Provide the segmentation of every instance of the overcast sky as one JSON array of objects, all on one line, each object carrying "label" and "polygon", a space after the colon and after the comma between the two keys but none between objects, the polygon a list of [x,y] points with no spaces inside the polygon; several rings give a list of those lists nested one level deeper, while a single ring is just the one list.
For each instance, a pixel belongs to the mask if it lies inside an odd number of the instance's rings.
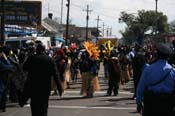
[{"label": "overcast sky", "polygon": [[[120,17],[120,12],[124,11],[128,13],[137,13],[138,10],[143,10],[141,9],[150,10],[155,10],[155,0],[69,0],[71,1],[70,8],[70,19],[72,20],[72,24],[79,26],[85,27],[86,25],[86,12],[83,10],[86,10],[87,6],[88,3],[89,5],[89,9],[93,11],[89,14],[90,19],[89,22],[89,27],[96,27],[97,23],[96,18],[97,20],[97,16],[99,16],[101,20],[99,24],[102,30],[103,21],[105,25],[105,28],[109,27],[110,29],[112,26],[112,34],[120,38],[121,36],[119,33],[120,30],[124,30],[125,25],[118,22],[118,18]],[[53,13],[54,17],[60,17],[61,11],[61,0],[42,0],[42,18],[48,17],[47,16],[48,12],[49,12]],[[158,0],[158,11],[164,12],[163,13],[168,16],[168,20],[169,22],[175,19],[175,0]],[[66,21],[66,17],[67,9],[65,3],[66,5],[67,0],[63,0],[64,4],[63,13],[63,23],[67,22]]]}]

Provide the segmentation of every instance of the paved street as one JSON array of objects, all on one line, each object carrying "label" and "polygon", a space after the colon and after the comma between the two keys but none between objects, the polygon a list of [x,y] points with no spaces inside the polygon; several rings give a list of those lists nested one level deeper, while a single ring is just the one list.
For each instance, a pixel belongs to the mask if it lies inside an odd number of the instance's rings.
[{"label": "paved street", "polygon": [[[57,96],[50,96],[49,105],[49,116],[92,116],[90,115],[99,116],[139,116],[138,112],[137,114],[136,111],[136,107],[135,102],[136,101],[131,99],[133,95],[133,82],[131,81],[124,85],[121,85],[120,88],[119,95],[117,96],[105,96],[106,94],[107,84],[104,79],[103,70],[103,68],[101,64],[100,74],[99,72],[100,84],[101,90],[95,93],[94,97],[92,98],[85,98],[79,95],[81,83],[79,79],[77,83],[78,84],[71,84],[71,88],[66,90],[66,91],[63,97],[61,98]],[[30,106],[26,105],[24,108],[20,108],[17,104],[12,104],[8,103],[7,110],[5,113],[0,113],[0,116],[31,116],[30,110]]]}]

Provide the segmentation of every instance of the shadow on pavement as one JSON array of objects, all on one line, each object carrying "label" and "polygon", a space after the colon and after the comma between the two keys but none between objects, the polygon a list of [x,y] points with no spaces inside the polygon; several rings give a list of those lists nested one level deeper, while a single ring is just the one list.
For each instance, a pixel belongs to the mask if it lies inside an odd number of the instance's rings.
[{"label": "shadow on pavement", "polygon": [[134,92],[134,88],[123,88],[124,91],[129,91],[133,93]]},{"label": "shadow on pavement", "polygon": [[55,101],[68,100],[77,100],[84,99],[88,99],[88,97],[61,97],[63,98],[55,99],[50,99],[48,100]]},{"label": "shadow on pavement", "polygon": [[123,98],[115,98],[102,100],[100,101],[121,101],[132,100],[134,100],[130,97],[125,98],[127,97]]}]

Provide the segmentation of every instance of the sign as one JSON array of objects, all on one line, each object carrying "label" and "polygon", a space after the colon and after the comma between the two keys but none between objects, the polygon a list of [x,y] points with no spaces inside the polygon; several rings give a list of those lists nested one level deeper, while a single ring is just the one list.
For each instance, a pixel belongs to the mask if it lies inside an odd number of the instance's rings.
[{"label": "sign", "polygon": [[[41,5],[41,1],[5,1],[4,5],[5,9],[5,24],[19,25],[30,26],[36,26],[41,25],[41,9],[42,9]],[[0,10],[0,13],[2,13],[2,9],[1,9]],[[0,1],[0,9],[1,8],[1,3]]]},{"label": "sign", "polygon": [[118,39],[116,38],[109,38],[105,37],[107,38],[100,38],[99,37],[98,42],[99,47],[100,45],[104,45],[108,40],[110,40],[113,46],[114,45],[116,48],[118,45]]}]

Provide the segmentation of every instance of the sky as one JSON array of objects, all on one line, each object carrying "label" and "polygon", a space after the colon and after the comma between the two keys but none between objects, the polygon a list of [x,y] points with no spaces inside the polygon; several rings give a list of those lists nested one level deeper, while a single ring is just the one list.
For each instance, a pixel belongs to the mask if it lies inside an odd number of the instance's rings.
[{"label": "sky", "polygon": [[[87,9],[87,5],[89,5],[89,10],[93,10],[89,14],[89,27],[97,27],[97,20],[96,20],[98,16],[100,17],[99,28],[101,31],[103,28],[103,22],[105,26],[104,27],[106,31],[107,29],[108,28],[112,28],[112,35],[116,36],[116,37],[120,38],[122,37],[119,31],[124,31],[125,25],[126,24],[121,23],[120,24],[118,20],[121,12],[124,11],[128,13],[131,13],[136,14],[138,10],[155,10],[155,0],[70,0],[70,18],[72,22],[71,23],[81,27],[86,27],[86,17],[87,13],[85,10]],[[42,19],[46,17],[47,17],[48,12],[53,13],[53,18],[57,17],[58,18],[62,17],[61,16],[61,0],[41,0],[42,2]],[[175,0],[158,0],[158,12],[163,12],[168,18],[168,22],[175,20]],[[63,23],[66,23],[67,8],[66,6],[67,0],[63,0]]]}]

